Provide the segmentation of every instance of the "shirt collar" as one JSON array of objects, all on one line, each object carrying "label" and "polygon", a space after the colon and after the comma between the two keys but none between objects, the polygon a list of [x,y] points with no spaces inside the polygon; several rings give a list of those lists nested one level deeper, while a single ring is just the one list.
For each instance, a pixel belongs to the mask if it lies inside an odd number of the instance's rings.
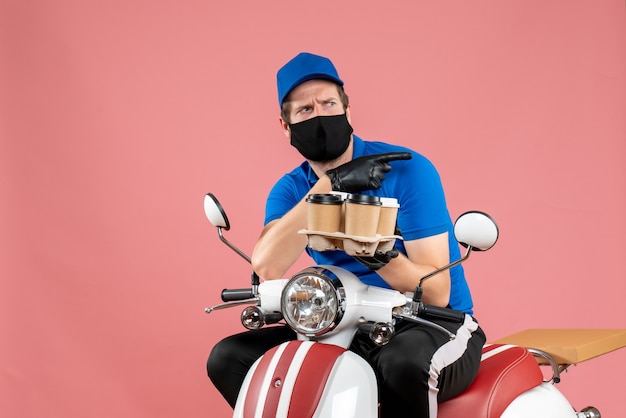
[{"label": "shirt collar", "polygon": [[353,159],[360,157],[365,155],[365,145],[364,141],[355,135],[353,135]]}]

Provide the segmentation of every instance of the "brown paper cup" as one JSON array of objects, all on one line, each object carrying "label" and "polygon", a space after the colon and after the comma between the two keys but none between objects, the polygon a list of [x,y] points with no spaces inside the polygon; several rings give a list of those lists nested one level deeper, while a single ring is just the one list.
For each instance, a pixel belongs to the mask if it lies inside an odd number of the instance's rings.
[{"label": "brown paper cup", "polygon": [[307,215],[308,229],[312,231],[333,232],[338,232],[340,228],[343,201],[340,196],[329,194],[311,194],[307,199]]},{"label": "brown paper cup", "polygon": [[377,233],[383,236],[389,236],[394,235],[395,231],[398,210],[399,206],[396,199],[392,198],[381,198],[381,210],[377,229]]},{"label": "brown paper cup", "polygon": [[381,206],[380,200],[377,196],[361,195],[356,195],[350,194],[346,200],[345,205],[345,234],[348,235],[368,237],[376,236]]}]

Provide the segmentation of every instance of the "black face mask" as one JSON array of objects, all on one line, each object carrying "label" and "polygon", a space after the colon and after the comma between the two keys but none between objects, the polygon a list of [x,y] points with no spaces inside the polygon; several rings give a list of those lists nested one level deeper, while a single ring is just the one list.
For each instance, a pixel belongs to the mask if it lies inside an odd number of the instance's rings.
[{"label": "black face mask", "polygon": [[353,130],[347,119],[346,113],[334,116],[318,116],[305,121],[289,125],[291,133],[291,145],[295,147],[306,159],[313,161],[327,161],[336,159],[344,153],[348,147]]}]

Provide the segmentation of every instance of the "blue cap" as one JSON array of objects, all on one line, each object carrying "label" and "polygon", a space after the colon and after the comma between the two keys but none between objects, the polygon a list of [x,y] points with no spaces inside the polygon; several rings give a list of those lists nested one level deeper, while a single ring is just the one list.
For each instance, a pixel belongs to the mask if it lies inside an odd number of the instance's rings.
[{"label": "blue cap", "polygon": [[277,73],[277,82],[279,106],[281,106],[287,95],[296,87],[304,82],[315,79],[322,79],[334,82],[341,86],[344,84],[340,78],[333,64],[328,58],[304,52],[302,52],[285,64]]}]

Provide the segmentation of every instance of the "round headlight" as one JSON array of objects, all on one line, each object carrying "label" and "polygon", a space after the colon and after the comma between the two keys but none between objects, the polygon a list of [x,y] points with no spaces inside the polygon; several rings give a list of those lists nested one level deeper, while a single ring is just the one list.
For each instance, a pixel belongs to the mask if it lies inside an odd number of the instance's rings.
[{"label": "round headlight", "polygon": [[310,336],[321,335],[331,330],[339,323],[345,309],[345,299],[342,284],[334,274],[328,270],[321,268],[308,268],[294,276],[283,289],[281,301],[282,313],[285,320],[296,332]]}]

